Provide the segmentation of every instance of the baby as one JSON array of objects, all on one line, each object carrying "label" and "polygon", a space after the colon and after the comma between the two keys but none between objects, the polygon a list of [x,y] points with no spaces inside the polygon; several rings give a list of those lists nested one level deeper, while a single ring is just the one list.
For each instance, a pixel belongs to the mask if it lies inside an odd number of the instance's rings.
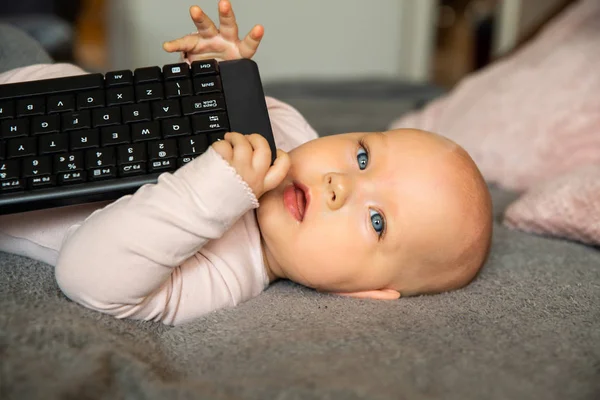
[{"label": "baby", "polygon": [[[55,238],[57,258],[48,257],[55,265],[58,285],[69,298],[87,307],[116,316],[181,324],[217,309],[234,306],[257,295],[276,279],[288,279],[319,291],[360,298],[383,299],[447,291],[463,287],[472,280],[485,261],[489,251],[492,229],[491,202],[488,189],[476,165],[463,149],[451,141],[433,133],[408,129],[385,132],[349,133],[319,138],[297,111],[275,99],[266,98],[279,154],[272,166],[268,142],[260,135],[225,134],[225,140],[214,143],[205,153],[173,173],[163,173],[156,184],[146,186],[109,204],[91,204],[0,217],[0,250],[11,251],[2,239],[34,235],[23,230],[24,221],[46,221],[46,234]],[[210,58],[221,60],[253,57],[265,31],[258,25],[240,42],[234,14],[229,0],[219,1],[220,29],[196,6],[189,10],[198,31],[163,45],[167,52],[182,52],[187,61]],[[18,253],[40,258],[24,249]]]}]

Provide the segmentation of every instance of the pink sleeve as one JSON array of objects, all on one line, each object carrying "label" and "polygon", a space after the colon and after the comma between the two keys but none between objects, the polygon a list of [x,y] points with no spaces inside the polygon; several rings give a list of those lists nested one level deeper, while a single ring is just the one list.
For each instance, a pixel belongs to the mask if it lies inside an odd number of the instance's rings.
[{"label": "pink sleeve", "polygon": [[36,80],[57,78],[61,77],[88,74],[84,70],[72,64],[62,63],[57,63],[55,64],[39,64],[18,68],[16,68],[0,74],[0,84],[5,84],[23,82]]},{"label": "pink sleeve", "polygon": [[274,136],[277,147],[287,152],[311,140],[318,138],[318,135],[302,115],[293,107],[283,102],[271,97],[266,97],[266,102]]},{"label": "pink sleeve", "polygon": [[161,174],[157,183],[143,186],[135,194],[126,196],[93,213],[80,225],[71,226],[65,236],[56,264],[56,279],[61,289],[69,298],[90,308],[122,318],[158,320],[171,324],[176,324],[208,312],[206,297],[212,281],[210,261],[197,253],[209,240],[219,238],[246,212],[258,206],[258,202],[251,190],[230,165],[210,147],[206,153],[173,173]]}]

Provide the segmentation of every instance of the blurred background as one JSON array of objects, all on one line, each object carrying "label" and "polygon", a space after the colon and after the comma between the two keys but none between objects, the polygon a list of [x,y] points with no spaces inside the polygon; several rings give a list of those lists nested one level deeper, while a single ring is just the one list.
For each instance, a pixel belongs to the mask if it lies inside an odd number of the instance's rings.
[{"label": "blurred background", "polygon": [[[508,53],[536,31],[538,27],[570,1],[560,0],[315,0],[292,1],[271,0],[232,0],[240,24],[240,33],[245,35],[255,23],[264,24],[266,36],[256,57],[264,83],[298,79],[327,80],[378,78],[417,83],[431,83],[447,89],[451,87],[465,75],[486,65],[496,58]],[[216,17],[217,0],[23,0],[15,1],[1,0],[0,5],[0,19],[22,27],[41,42],[56,60],[74,62],[91,71],[103,72],[176,62],[178,55],[165,53],[161,46],[163,41],[179,37],[195,30],[188,13],[189,5],[198,4],[212,17]]]}]

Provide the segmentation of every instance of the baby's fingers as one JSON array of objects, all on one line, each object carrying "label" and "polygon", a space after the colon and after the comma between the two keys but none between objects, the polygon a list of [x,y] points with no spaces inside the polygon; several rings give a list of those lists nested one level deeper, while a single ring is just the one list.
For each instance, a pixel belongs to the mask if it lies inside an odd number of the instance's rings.
[{"label": "baby's fingers", "polygon": [[190,52],[194,49],[198,42],[198,35],[186,35],[184,37],[163,43],[163,49],[168,52]]},{"label": "baby's fingers", "polygon": [[252,58],[256,52],[264,35],[264,27],[261,25],[255,25],[252,29],[244,39],[240,42],[238,46],[240,54],[243,58]]},{"label": "baby's fingers", "polygon": [[232,163],[233,157],[233,147],[229,141],[224,140],[220,140],[215,142],[211,145],[216,152],[222,157],[230,164]]},{"label": "baby's fingers", "polygon": [[221,0],[218,5],[219,13],[220,25],[219,30],[224,39],[233,42],[238,42],[238,27],[234,12],[231,3],[227,0]]},{"label": "baby's fingers", "polygon": [[271,151],[267,140],[262,136],[258,134],[252,134],[246,136],[246,137],[252,146],[253,150],[252,163],[252,168],[260,174],[265,175],[271,163]]},{"label": "baby's fingers", "polygon": [[276,188],[286,177],[290,167],[291,163],[289,156],[286,152],[278,149],[277,152],[277,157],[272,167],[268,171],[266,175],[264,180],[263,193],[265,193]]},{"label": "baby's fingers", "polygon": [[198,33],[202,38],[209,39],[213,37],[218,35],[218,30],[213,22],[203,11],[200,7],[196,6],[192,6],[190,9],[190,15],[197,29]]}]

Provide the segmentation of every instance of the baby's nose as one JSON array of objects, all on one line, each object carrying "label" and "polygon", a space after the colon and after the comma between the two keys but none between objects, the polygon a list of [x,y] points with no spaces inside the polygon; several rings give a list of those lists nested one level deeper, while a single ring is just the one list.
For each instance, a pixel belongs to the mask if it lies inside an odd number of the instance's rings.
[{"label": "baby's nose", "polygon": [[352,184],[351,180],[347,175],[338,173],[327,173],[324,177],[326,188],[327,203],[331,210],[336,210],[342,207],[347,201],[352,189]]}]

